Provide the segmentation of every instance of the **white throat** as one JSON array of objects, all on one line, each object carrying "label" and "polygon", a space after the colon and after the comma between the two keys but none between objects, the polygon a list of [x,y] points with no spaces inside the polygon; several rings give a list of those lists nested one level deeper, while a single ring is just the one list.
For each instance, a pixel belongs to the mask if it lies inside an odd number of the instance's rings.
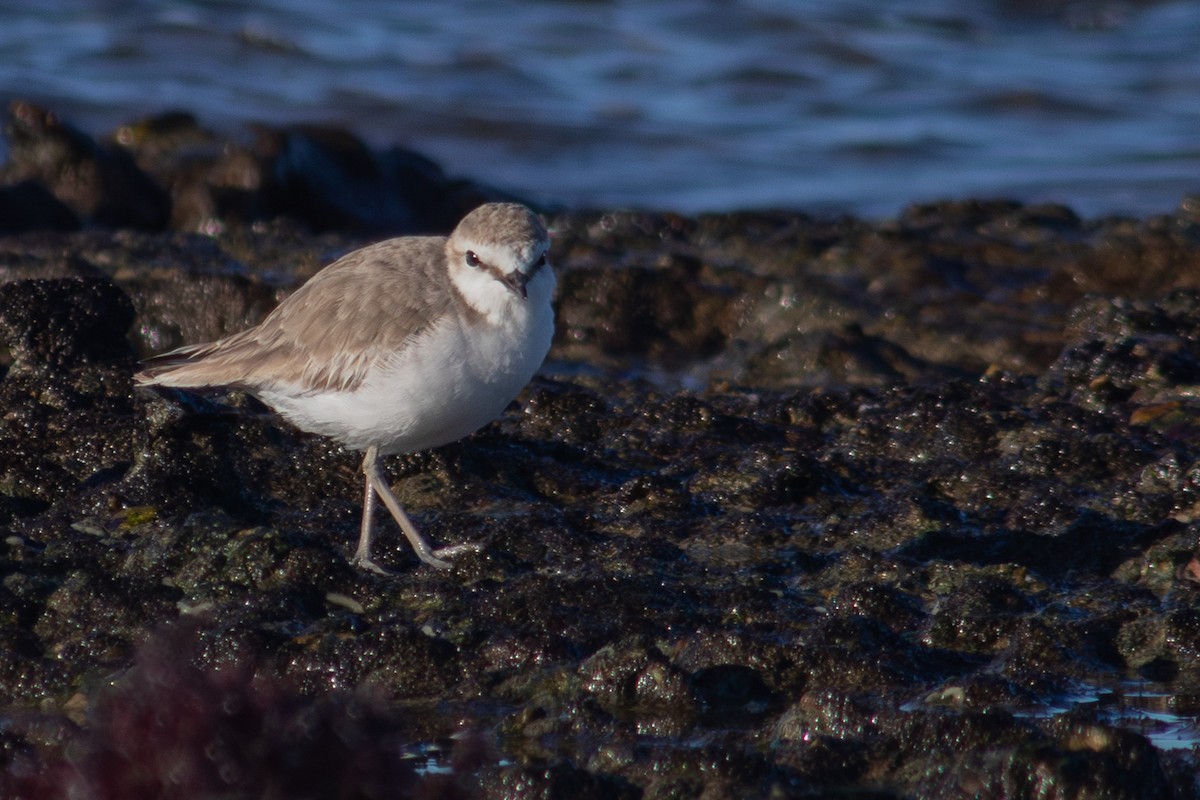
[{"label": "white throat", "polygon": [[451,268],[450,278],[455,287],[472,310],[481,315],[492,325],[501,325],[540,316],[551,301],[556,283],[551,267],[547,264],[538,270],[525,286],[526,297],[522,297],[501,281],[490,271],[470,268],[457,263]]}]

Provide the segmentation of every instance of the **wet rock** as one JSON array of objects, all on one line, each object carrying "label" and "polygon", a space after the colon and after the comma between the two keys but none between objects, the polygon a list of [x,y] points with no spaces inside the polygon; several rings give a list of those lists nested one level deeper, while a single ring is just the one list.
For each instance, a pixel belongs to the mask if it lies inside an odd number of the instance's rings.
[{"label": "wet rock", "polygon": [[484,782],[483,789],[485,796],[540,800],[566,800],[571,797],[583,800],[627,800],[642,796],[641,792],[626,781],[610,776],[600,776],[566,763],[541,767],[506,769],[494,778]]},{"label": "wet rock", "polygon": [[664,735],[680,735],[691,728],[699,712],[705,690],[700,688],[701,681],[694,676],[689,681],[689,676],[653,645],[643,641],[620,641],[601,649],[581,663],[582,690],[595,698],[602,708],[615,716],[640,720],[642,725],[652,725]]},{"label": "wet rock", "polygon": [[59,119],[53,112],[25,101],[12,102],[5,133],[9,141],[10,163],[3,169],[0,209],[10,206],[19,213],[3,214],[3,232],[74,228],[84,224],[157,230],[166,227],[209,234],[284,217],[317,232],[335,230],[375,236],[415,233],[448,232],[469,210],[489,200],[516,199],[499,189],[446,174],[442,167],[419,153],[397,146],[378,152],[343,129],[310,125],[275,128],[257,125],[251,142],[228,140],[202,127],[190,113],[175,111],[130,122],[99,141]]},{"label": "wet rock", "polygon": [[1068,333],[1075,343],[1064,351],[1047,373],[1048,379],[1062,382],[1075,388],[1084,398],[1103,402],[1136,399],[1151,402],[1157,392],[1169,392],[1177,387],[1200,385],[1200,364],[1195,345],[1200,339],[1195,313],[1200,304],[1200,296],[1193,290],[1177,290],[1158,300],[1135,302],[1122,299],[1095,298],[1078,304],[1068,322]]},{"label": "wet rock", "polygon": [[991,652],[1009,647],[1009,639],[1013,634],[1012,624],[1018,624],[1032,606],[1022,594],[1014,590],[1010,583],[994,576],[978,576],[940,599],[938,609],[932,616],[927,637],[931,644],[961,651]]},{"label": "wet rock", "polygon": [[173,229],[211,233],[236,220],[250,222],[270,216],[261,198],[262,180],[261,165],[250,148],[241,143],[228,141],[201,126],[195,117],[185,112],[172,111],[122,124],[112,135],[111,142],[133,157],[141,168],[171,193],[171,212],[170,225]]},{"label": "wet rock", "polygon": [[967,794],[981,798],[1034,797],[1047,795],[1128,798],[1165,798],[1174,796],[1174,789],[1165,776],[1159,756],[1144,738],[1132,733],[1096,726],[1079,726],[1055,742],[1026,743],[1009,747],[978,747],[960,752],[952,765],[947,764],[918,783],[917,792],[924,797],[952,797]]},{"label": "wet rock", "polygon": [[398,732],[401,726],[366,691],[304,698],[271,679],[254,681],[252,664],[242,663],[217,670],[196,666],[191,638],[180,630],[162,632],[142,647],[135,665],[122,679],[100,693],[87,712],[86,727],[67,733],[41,765],[26,751],[18,752],[8,765],[1,786],[7,796],[85,796],[97,798],[147,798],[161,796],[165,785],[179,798],[284,796],[293,797],[326,797],[343,793],[380,798],[461,797],[454,774],[419,776]]},{"label": "wet rock", "polygon": [[306,126],[280,131],[260,127],[255,149],[263,171],[262,190],[268,212],[297,219],[317,232],[332,229],[374,233],[449,232],[468,211],[488,201],[514,198],[466,180],[451,180],[436,163],[413,151],[396,147],[381,153],[372,152],[364,143],[341,129]]},{"label": "wet rock", "polygon": [[5,133],[8,140],[10,162],[4,167],[4,183],[18,185],[26,181],[37,181],[46,187],[54,197],[81,219],[103,225],[155,229],[163,229],[170,215],[170,196],[144,173],[124,151],[98,143],[49,111],[19,100],[10,104]]},{"label": "wet rock", "polygon": [[[75,277],[69,278],[15,280],[0,285],[0,340],[12,360],[0,383],[0,403],[6,409],[0,423],[0,485],[10,511],[21,513],[51,502],[68,486],[91,479],[106,480],[129,463],[133,353],[125,336],[133,318],[132,304],[122,291],[104,278]],[[88,429],[89,436],[74,435]]]},{"label": "wet rock", "polygon": [[7,235],[32,230],[48,230],[65,231],[78,229],[81,221],[70,208],[59,200],[39,182],[31,179],[22,181],[10,186],[0,186],[0,235]]},{"label": "wet rock", "polygon": [[0,333],[13,359],[14,369],[41,368],[68,369],[79,365],[116,362],[126,367],[132,364],[132,354],[125,336],[134,319],[134,309],[124,292],[107,280],[82,278],[12,280],[0,286]]},{"label": "wet rock", "polygon": [[[1190,796],[1196,754],[1160,746],[1196,715],[1200,455],[1194,367],[1198,299],[1184,262],[1198,251],[1194,213],[1153,220],[1082,220],[1061,207],[965,201],[912,207],[894,221],[822,220],[782,212],[699,217],[623,212],[561,214],[554,219],[561,330],[545,370],[498,422],[459,444],[388,460],[387,475],[419,526],[437,543],[480,542],[445,574],[420,567],[395,527],[381,519],[378,556],[396,575],[363,575],[344,562],[357,534],[361,484],[358,455],[290,428],[243,394],[132,393],[133,352],[215,337],[250,322],[356,239],[283,220],[194,234],[94,230],[8,237],[0,245],[0,319],[11,361],[0,383],[0,522],[6,533],[0,600],[0,698],[82,718],[157,622],[180,615],[194,622],[194,660],[206,670],[252,661],[258,680],[320,707],[338,693],[369,685],[378,704],[406,709],[382,728],[440,753],[444,739],[474,731],[486,741],[475,788],[486,796],[1024,796],[1031,788],[1081,797]],[[208,146],[182,118],[128,145],[167,172],[176,153]],[[1132,237],[1137,271],[1094,254]],[[37,760],[33,728],[21,728],[7,753]],[[1131,697],[1161,696],[1160,724],[1137,715]],[[344,154],[339,169],[364,163],[352,142],[321,141]]]},{"label": "wet rock", "polygon": [[564,274],[558,327],[565,333],[559,340],[582,344],[590,350],[616,360],[645,359],[671,369],[692,361],[707,359],[725,348],[740,309],[737,296],[753,289],[745,285],[745,276],[728,276],[738,281],[710,272],[704,274],[700,262],[678,257],[650,268],[629,265],[617,270],[606,264],[585,270],[572,270]]}]

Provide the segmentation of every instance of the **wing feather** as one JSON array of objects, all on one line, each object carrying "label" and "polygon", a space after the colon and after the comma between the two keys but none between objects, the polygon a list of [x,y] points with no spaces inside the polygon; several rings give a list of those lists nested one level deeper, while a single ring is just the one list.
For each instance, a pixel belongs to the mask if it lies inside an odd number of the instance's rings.
[{"label": "wing feather", "polygon": [[136,378],[140,384],[188,388],[228,386],[252,391],[286,386],[293,391],[351,390],[360,385],[374,364],[398,351],[451,310],[452,290],[445,265],[444,237],[407,237],[381,242],[350,253],[320,271],[282,303],[257,326],[214,342],[186,346],[149,360]]}]

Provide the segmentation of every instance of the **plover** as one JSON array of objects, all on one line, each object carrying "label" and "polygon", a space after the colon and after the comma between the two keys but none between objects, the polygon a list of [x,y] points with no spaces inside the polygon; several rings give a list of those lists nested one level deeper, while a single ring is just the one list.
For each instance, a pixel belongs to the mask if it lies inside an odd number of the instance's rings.
[{"label": "plover", "polygon": [[214,342],[187,346],[148,360],[135,378],[140,385],[193,389],[228,386],[253,394],[301,430],[333,438],[349,449],[364,451],[365,493],[359,540],[351,563],[370,571],[385,572],[372,558],[372,523],[378,495],[425,564],[449,569],[447,558],[474,545],[433,549],[408,518],[380,471],[379,456],[418,451],[452,442],[472,433],[500,415],[540,366],[552,342],[554,276],[546,257],[548,234],[535,214],[518,203],[492,203],[470,212],[448,237],[421,236],[391,239],[351,252],[321,270],[255,327]]}]

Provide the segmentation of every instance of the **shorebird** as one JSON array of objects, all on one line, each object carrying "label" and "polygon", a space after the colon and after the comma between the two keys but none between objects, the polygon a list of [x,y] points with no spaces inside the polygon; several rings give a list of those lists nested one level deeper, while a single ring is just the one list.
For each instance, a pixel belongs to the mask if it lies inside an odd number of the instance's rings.
[{"label": "shorebird", "polygon": [[470,212],[448,237],[418,236],[390,239],[349,253],[322,269],[256,326],[214,342],[186,346],[147,361],[135,378],[140,385],[192,389],[229,386],[253,394],[301,430],[330,437],[349,449],[363,451],[365,490],[359,540],[351,562],[362,569],[387,574],[371,557],[376,496],[382,500],[422,561],[443,570],[452,566],[444,559],[477,546],[469,544],[433,549],[410,520],[384,478],[379,463],[380,456],[424,450],[458,440],[497,418],[529,381],[547,354],[555,327],[551,302],[556,281],[546,256],[550,238],[535,213],[516,203],[491,203]]}]

